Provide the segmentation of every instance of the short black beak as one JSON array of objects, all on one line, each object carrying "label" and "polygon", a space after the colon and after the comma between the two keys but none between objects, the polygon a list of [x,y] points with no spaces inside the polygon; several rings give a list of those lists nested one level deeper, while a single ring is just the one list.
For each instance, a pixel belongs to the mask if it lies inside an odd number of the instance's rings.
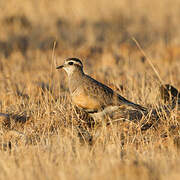
[{"label": "short black beak", "polygon": [[60,69],[64,67],[64,65],[60,65],[62,66],[57,66],[56,69]]}]

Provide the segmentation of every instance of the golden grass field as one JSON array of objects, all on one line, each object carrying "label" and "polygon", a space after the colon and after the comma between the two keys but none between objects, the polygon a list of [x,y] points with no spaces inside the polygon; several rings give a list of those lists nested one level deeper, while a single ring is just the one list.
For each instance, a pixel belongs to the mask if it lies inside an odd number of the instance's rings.
[{"label": "golden grass field", "polygon": [[[66,72],[56,70],[56,65],[61,65],[66,57],[77,57],[83,60],[86,73],[111,87],[129,100],[149,108],[155,108],[161,106],[163,102],[160,97],[159,90],[160,82],[156,74],[150,65],[149,61],[153,63],[163,83],[171,84],[180,90],[180,35],[179,12],[180,4],[178,0],[171,1],[167,0],[152,1],[140,0],[112,1],[106,0],[92,1],[80,0],[55,0],[51,1],[45,0],[33,0],[29,1],[19,0],[1,0],[0,5],[0,90],[0,112],[7,116],[0,116],[0,179],[34,179],[52,180],[61,179],[97,179],[148,180],[180,180],[180,114],[177,109],[173,110],[168,118],[165,114],[154,126],[143,131],[141,127],[141,121],[120,121],[115,124],[87,127],[86,123],[79,125],[81,118],[86,122],[86,117],[83,119],[71,102],[68,90]],[[145,54],[138,48],[133,38],[137,40]]]}]

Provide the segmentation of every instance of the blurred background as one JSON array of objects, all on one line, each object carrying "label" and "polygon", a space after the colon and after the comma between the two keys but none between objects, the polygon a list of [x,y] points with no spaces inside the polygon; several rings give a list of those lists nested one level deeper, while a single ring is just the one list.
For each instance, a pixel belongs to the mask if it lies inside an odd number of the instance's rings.
[{"label": "blurred background", "polygon": [[[180,179],[180,123],[180,113],[175,109],[169,113],[164,113],[168,108],[160,109],[164,105],[160,95],[159,87],[161,83],[170,84],[180,90],[180,0],[0,0],[0,139],[0,179],[38,179],[108,179],[139,180]],[[149,108],[150,112],[147,118],[141,118],[148,123],[142,126],[144,122],[135,122],[123,116],[114,124],[110,123],[106,128],[104,123],[95,123],[96,128],[87,128],[88,116],[81,116],[71,102],[66,74],[62,71],[56,71],[56,65],[61,65],[66,57],[78,57],[83,61],[85,72],[89,75],[112,88],[129,100]],[[157,108],[160,113],[157,121],[153,116],[151,108]],[[158,73],[156,75],[146,58],[150,58]],[[137,40],[146,54],[143,54],[138,48],[133,38]],[[83,145],[79,142],[83,139]],[[87,145],[92,142],[92,146]]]},{"label": "blurred background", "polygon": [[[19,0],[1,0],[0,3],[0,58],[8,58],[14,53],[18,51],[24,56],[28,58],[33,51],[52,51],[54,45],[58,54],[65,54],[65,56],[69,54],[69,50],[71,50],[71,55],[80,55],[87,58],[93,56],[94,53],[101,53],[105,48],[109,48],[113,49],[122,47],[123,51],[135,51],[130,48],[135,48],[135,44],[132,40],[132,36],[139,42],[144,49],[155,49],[157,52],[157,46],[161,51],[165,50],[167,53],[162,53],[164,58],[170,60],[174,58],[179,58],[180,27],[179,23],[180,15],[180,1],[176,0],[171,1],[167,0],[150,0],[121,0],[123,1],[115,0],[98,0],[100,1],[93,0],[89,1],[85,0],[55,0],[51,1],[45,0],[33,0],[29,1]],[[152,51],[151,56],[157,56],[156,52]],[[82,52],[78,54],[78,49],[86,49]]]}]

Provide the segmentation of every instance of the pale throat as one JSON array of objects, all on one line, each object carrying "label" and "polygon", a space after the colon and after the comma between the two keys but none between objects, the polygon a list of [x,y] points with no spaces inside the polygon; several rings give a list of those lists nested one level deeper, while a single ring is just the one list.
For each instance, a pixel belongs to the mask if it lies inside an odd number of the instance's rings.
[{"label": "pale throat", "polygon": [[77,76],[82,76],[84,74],[82,69],[74,67],[70,67],[72,68],[64,68],[64,69],[66,72],[69,78],[71,78],[73,75],[74,79],[76,77],[77,79]]},{"label": "pale throat", "polygon": [[73,68],[64,68],[64,69],[66,72],[68,76],[68,77],[72,76],[73,72],[74,74],[75,69]]},{"label": "pale throat", "polygon": [[79,69],[74,69],[74,71],[68,71],[68,72],[66,71],[68,75],[68,80],[70,92],[73,93],[78,87],[79,89],[79,85],[80,87],[83,81],[82,80],[82,79],[84,75],[83,71]]}]

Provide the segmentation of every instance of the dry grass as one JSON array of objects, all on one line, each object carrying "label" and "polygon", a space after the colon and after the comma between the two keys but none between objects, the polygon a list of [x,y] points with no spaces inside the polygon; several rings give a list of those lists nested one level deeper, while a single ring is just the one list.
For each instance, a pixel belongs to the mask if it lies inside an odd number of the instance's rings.
[{"label": "dry grass", "polygon": [[[0,1],[0,22],[1,26],[0,33],[0,102],[1,112],[8,115],[0,115],[0,140],[1,144],[0,159],[0,179],[48,179],[128,179],[139,180],[151,179],[155,180],[166,179],[180,179],[180,132],[179,127],[180,113],[174,109],[169,117],[164,114],[156,125],[144,131],[141,130],[141,122],[123,121],[105,126],[96,125],[92,128],[87,127],[86,123],[79,125],[80,116],[70,100],[65,73],[56,71],[55,66],[61,64],[64,58],[76,56],[83,59],[86,72],[98,80],[107,84],[130,100],[148,107],[154,107],[162,105],[158,89],[160,84],[159,80],[144,56],[138,49],[132,39],[133,36],[141,45],[143,49],[151,59],[155,67],[164,83],[169,83],[180,89],[180,52],[179,39],[180,35],[179,26],[179,8],[180,4],[178,0],[172,2],[168,0],[150,1],[141,0],[137,1],[113,1],[103,0],[97,1],[93,0],[89,1],[81,0],[76,1],[54,0],[53,2],[44,0],[34,1],[13,0],[5,1]],[[53,46],[56,41],[56,47],[53,53]]]}]

